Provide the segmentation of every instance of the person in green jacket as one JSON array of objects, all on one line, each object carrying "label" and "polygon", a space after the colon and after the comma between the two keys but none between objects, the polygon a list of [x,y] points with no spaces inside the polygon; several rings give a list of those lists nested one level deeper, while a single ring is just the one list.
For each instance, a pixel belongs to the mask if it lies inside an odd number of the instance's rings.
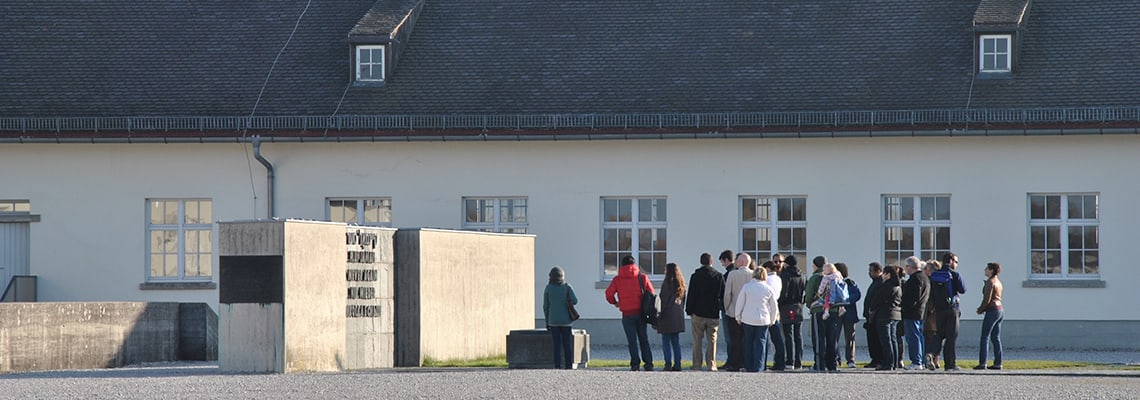
[{"label": "person in green jacket", "polygon": [[820,255],[815,257],[812,261],[813,267],[813,274],[808,278],[805,289],[804,298],[805,304],[810,304],[811,322],[811,338],[814,360],[814,364],[811,370],[820,371],[824,365],[823,334],[818,331],[823,325],[822,315],[823,309],[822,305],[816,305],[815,303],[818,298],[817,292],[822,278],[821,271],[823,265],[827,264],[827,260],[825,256]]},{"label": "person in green jacket", "polygon": [[546,326],[552,337],[554,366],[555,369],[571,369],[573,364],[573,336],[571,331],[572,325],[569,309],[571,305],[576,305],[578,300],[573,289],[565,280],[565,272],[560,266],[554,266],[549,273],[549,282],[544,291],[543,300],[543,309]]}]

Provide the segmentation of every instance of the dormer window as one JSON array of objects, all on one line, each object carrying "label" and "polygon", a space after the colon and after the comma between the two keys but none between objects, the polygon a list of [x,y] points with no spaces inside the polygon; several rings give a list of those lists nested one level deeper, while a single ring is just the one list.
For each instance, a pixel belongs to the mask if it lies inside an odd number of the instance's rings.
[{"label": "dormer window", "polygon": [[1010,72],[1012,63],[1011,50],[1011,35],[980,35],[979,71],[984,73],[997,72]]},{"label": "dormer window", "polygon": [[383,82],[385,77],[384,67],[384,62],[385,58],[384,54],[385,46],[379,45],[361,45],[356,47],[356,80],[366,82]]}]

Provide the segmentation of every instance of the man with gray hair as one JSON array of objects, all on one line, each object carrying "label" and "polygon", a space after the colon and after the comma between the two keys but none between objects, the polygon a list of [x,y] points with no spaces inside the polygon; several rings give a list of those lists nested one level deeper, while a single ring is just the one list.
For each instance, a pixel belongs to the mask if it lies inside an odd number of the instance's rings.
[{"label": "man with gray hair", "polygon": [[929,279],[922,270],[925,263],[913,255],[905,259],[905,273],[910,276],[903,285],[901,307],[905,339],[911,362],[905,370],[922,370],[923,366],[925,340],[923,336],[923,326],[925,319],[927,303],[930,295],[930,283]]}]

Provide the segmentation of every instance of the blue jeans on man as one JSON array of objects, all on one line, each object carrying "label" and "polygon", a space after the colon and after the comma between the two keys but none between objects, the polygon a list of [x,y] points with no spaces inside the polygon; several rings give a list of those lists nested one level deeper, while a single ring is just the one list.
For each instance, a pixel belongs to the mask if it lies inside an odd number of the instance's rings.
[{"label": "blue jeans on man", "polygon": [[842,317],[832,312],[825,321],[821,317],[821,333],[820,346],[824,355],[820,370],[836,371],[839,359],[838,348],[838,341],[842,331]]},{"label": "blue jeans on man", "polygon": [[767,345],[769,326],[758,326],[747,324],[743,324],[744,338],[743,342],[744,348],[743,366],[747,372],[758,372],[766,369],[767,349]]},{"label": "blue jeans on man", "polygon": [[909,352],[911,364],[919,367],[923,366],[923,361],[925,353],[925,340],[923,332],[924,320],[904,319],[902,323],[905,331],[905,336],[906,346]]},{"label": "blue jeans on man", "polygon": [[[632,316],[622,316],[622,323],[625,334],[630,355],[630,364],[631,370],[637,370],[643,360],[645,371],[653,371],[653,363],[651,350],[647,335],[647,323],[638,315]],[[640,349],[640,359],[638,355],[638,349]]]}]

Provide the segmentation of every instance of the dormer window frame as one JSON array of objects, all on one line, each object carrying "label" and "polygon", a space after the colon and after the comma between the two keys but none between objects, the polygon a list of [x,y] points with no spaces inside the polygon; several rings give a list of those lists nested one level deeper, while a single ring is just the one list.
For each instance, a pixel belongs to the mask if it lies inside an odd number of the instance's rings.
[{"label": "dormer window frame", "polygon": [[[978,71],[981,73],[1003,73],[1007,74],[1012,72],[1013,58],[1013,34],[985,34],[979,35],[978,48]],[[1000,59],[1004,64],[1004,68],[997,67]],[[1004,42],[1004,51],[999,50],[1003,48],[999,45]],[[987,41],[993,45],[987,48]]]},{"label": "dormer window frame", "polygon": [[385,82],[387,46],[375,44],[362,44],[354,46],[355,74],[355,81],[363,83],[380,83]]}]

